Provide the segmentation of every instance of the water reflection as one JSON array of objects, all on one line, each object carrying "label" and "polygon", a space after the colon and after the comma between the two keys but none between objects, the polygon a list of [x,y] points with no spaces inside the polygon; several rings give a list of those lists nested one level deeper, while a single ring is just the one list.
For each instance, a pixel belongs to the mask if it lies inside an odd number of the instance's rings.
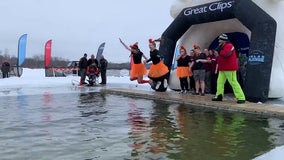
[{"label": "water reflection", "polygon": [[[272,143],[268,140],[270,135],[263,128],[268,126],[265,120],[254,119],[246,120],[246,116],[242,114],[231,114],[199,109],[181,105],[164,104],[160,102],[154,103],[154,104],[149,125],[144,119],[139,116],[138,120],[139,123],[130,123],[139,129],[134,130],[142,137],[145,138],[149,136],[148,140],[143,140],[131,137],[134,141],[136,151],[138,148],[146,153],[142,157],[146,156],[163,159],[250,159],[266,151],[271,149]],[[132,156],[142,158],[137,154],[132,154]],[[148,126],[149,133],[147,133],[147,128]],[[136,112],[139,115],[139,112]]]},{"label": "water reflection", "polygon": [[138,104],[135,103],[135,101],[132,101],[128,103],[129,107],[128,113],[128,117],[127,121],[129,122],[130,126],[130,130],[128,134],[129,134],[131,139],[133,140],[133,144],[131,144],[128,146],[132,149],[131,154],[132,157],[139,157],[144,155],[145,153],[147,141],[149,140],[149,118],[148,121],[146,117],[144,117],[145,113],[143,113],[143,108],[139,107]]},{"label": "water reflection", "polygon": [[215,117],[215,123],[213,129],[213,137],[212,137],[214,141],[218,142],[218,144],[222,144],[222,146],[218,146],[217,148],[219,153],[223,155],[224,157],[228,157],[233,158],[237,156],[244,146],[243,145],[244,141],[241,137],[242,131],[245,126],[245,119],[243,115],[239,114],[233,114],[231,119],[225,119],[224,115],[221,113],[217,113]]},{"label": "water reflection", "polygon": [[[71,94],[52,94],[48,91],[39,96],[0,97],[1,102],[8,107],[0,107],[0,147],[4,149],[0,153],[2,159],[124,159],[173,159],[177,160],[214,159],[220,160],[235,159],[252,159],[270,150],[276,146],[284,144],[283,121],[275,118],[269,119],[248,115],[215,111],[193,106],[174,104],[164,102],[104,94],[97,92],[82,92]],[[25,148],[29,148],[29,153],[25,152]]]},{"label": "water reflection", "polygon": [[175,131],[176,129],[173,124],[172,119],[168,110],[168,106],[167,105],[159,104],[159,106],[156,102],[153,107],[153,111],[151,115],[151,120],[150,124],[151,132],[150,130],[151,143],[149,146],[149,151],[156,156],[163,159],[167,157],[167,152],[170,150],[174,150],[174,146],[175,144],[172,139],[173,138],[175,137],[176,133]]},{"label": "water reflection", "polygon": [[269,118],[268,121],[268,127],[264,129],[267,131],[267,132],[271,134],[271,137],[270,135],[269,139],[274,145],[279,146],[284,145],[284,120],[282,120],[275,118]]},{"label": "water reflection", "polygon": [[83,110],[80,110],[82,117],[88,117],[90,116],[103,114],[107,113],[107,110],[105,110],[104,105],[105,97],[100,94],[102,93],[96,92],[89,92],[85,93],[81,93],[79,96],[79,104],[78,108],[80,108]]}]

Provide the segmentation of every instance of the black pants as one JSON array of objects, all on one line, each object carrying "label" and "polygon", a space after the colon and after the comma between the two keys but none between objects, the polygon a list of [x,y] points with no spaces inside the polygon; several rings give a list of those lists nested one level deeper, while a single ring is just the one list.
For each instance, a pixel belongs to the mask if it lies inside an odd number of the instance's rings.
[{"label": "black pants", "polygon": [[188,81],[187,77],[183,77],[185,78],[179,78],[180,82],[180,84],[181,90],[185,90],[188,91],[189,90],[188,87]]},{"label": "black pants", "polygon": [[106,84],[107,79],[106,78],[106,70],[101,70],[101,84]]},{"label": "black pants", "polygon": [[195,81],[193,75],[190,77],[190,90],[195,90]]},{"label": "black pants", "polygon": [[8,78],[9,76],[9,72],[2,72],[2,77],[4,78]]},{"label": "black pants", "polygon": [[86,76],[86,69],[80,69],[80,73],[81,79],[80,80],[83,84],[85,82]]}]

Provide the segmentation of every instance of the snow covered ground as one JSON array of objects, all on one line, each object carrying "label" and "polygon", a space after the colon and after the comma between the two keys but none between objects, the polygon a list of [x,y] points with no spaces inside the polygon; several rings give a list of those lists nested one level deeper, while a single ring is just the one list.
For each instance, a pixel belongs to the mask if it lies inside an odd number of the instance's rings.
[{"label": "snow covered ground", "polygon": [[[45,77],[45,69],[32,69],[24,68],[22,77],[12,77],[0,79],[0,96],[10,96],[19,94],[19,91],[21,91],[21,94],[31,95],[32,94],[40,94],[47,91],[51,93],[63,93],[74,92],[74,86],[72,86],[72,81],[79,81],[81,77],[77,76],[57,77]],[[114,75],[116,76],[107,76],[107,86],[113,87],[118,86],[131,87],[135,87],[139,89],[143,89],[150,90],[150,86],[146,84],[142,85],[137,85],[137,81],[129,81],[128,70],[121,70],[119,74],[120,76]],[[96,87],[91,87],[94,89]],[[98,89],[100,88],[102,87],[98,87]]]},{"label": "snow covered ground", "polygon": [[[32,69],[24,68],[23,71],[23,75],[20,77],[11,77],[3,79],[1,79],[0,87],[8,88],[13,87],[35,87],[50,86],[48,87],[54,86],[69,85],[71,84],[71,80],[78,80],[81,78],[77,76],[57,77],[45,77],[45,70],[43,69]],[[108,82],[111,83],[120,83],[135,84],[135,82],[133,82],[129,81],[129,77],[126,74],[129,72],[126,70],[124,71],[122,70],[121,76],[109,76],[108,78]]]},{"label": "snow covered ground", "polygon": [[252,160],[283,160],[284,156],[284,146],[279,146],[281,147],[277,147],[267,153],[264,154]]}]

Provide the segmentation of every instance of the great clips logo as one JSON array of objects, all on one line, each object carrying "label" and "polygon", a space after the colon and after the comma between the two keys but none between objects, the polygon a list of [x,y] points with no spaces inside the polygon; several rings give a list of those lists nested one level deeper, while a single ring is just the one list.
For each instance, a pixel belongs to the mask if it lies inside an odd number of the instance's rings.
[{"label": "great clips logo", "polygon": [[226,9],[228,9],[232,7],[234,2],[235,1],[223,2],[222,2],[218,1],[220,2],[215,2],[208,5],[194,8],[188,8],[184,11],[184,15],[187,16],[200,14],[208,12],[218,12],[216,11],[222,12]]}]

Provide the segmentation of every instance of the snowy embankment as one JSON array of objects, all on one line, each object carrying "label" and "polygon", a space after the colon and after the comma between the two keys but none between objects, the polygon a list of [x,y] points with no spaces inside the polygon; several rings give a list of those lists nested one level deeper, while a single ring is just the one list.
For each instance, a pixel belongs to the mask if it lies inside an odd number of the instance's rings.
[{"label": "snowy embankment", "polygon": [[[25,94],[26,95],[41,94],[45,92],[58,93],[74,92],[74,86],[71,85],[73,80],[77,81],[81,80],[79,76],[56,77],[45,77],[45,69],[34,69],[24,68],[23,73],[21,77],[12,77],[0,79],[0,96],[13,96],[21,94],[21,95]],[[137,82],[129,80],[128,71],[122,69],[118,75],[112,76],[107,76],[107,86],[136,86]],[[140,85],[139,87],[145,88],[149,88],[149,85]],[[94,91],[95,87],[92,87]]]}]

